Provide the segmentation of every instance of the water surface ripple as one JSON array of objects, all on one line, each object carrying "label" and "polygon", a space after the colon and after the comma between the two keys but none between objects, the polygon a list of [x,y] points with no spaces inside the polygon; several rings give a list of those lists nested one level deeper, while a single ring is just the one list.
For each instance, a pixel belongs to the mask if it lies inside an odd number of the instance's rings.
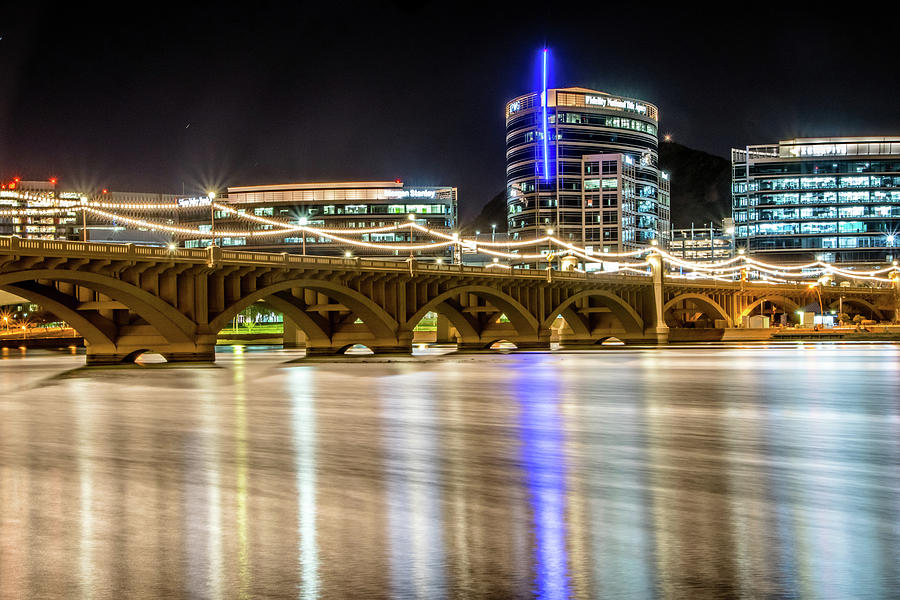
[{"label": "water surface ripple", "polygon": [[900,598],[900,346],[883,344],[788,344],[708,346],[471,356],[418,356],[411,360],[356,362],[294,362],[303,352],[275,350],[238,353],[220,350],[216,367],[82,368],[84,357],[46,351],[6,352],[0,367],[0,598]]}]

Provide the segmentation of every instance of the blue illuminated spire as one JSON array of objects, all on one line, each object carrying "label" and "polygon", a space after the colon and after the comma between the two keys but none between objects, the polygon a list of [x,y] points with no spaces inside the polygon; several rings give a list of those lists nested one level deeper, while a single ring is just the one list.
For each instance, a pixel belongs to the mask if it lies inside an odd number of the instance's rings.
[{"label": "blue illuminated spire", "polygon": [[541,95],[542,113],[543,143],[543,167],[544,165],[543,175],[544,181],[549,180],[549,160],[547,120],[548,90],[548,56],[549,50],[545,47],[542,52],[542,91]]}]

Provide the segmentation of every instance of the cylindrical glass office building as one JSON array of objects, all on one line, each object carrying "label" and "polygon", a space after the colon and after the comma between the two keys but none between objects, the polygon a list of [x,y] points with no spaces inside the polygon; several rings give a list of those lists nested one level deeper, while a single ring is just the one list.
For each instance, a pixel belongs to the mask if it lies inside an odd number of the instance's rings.
[{"label": "cylindrical glass office building", "polygon": [[[506,148],[508,227],[513,240],[541,236],[551,227],[561,239],[611,251],[645,245],[655,238],[664,244],[670,228],[668,181],[658,169],[658,109],[647,102],[583,88],[547,89],[545,106],[542,93],[531,93],[515,98],[506,104]],[[620,161],[606,160],[608,170],[613,168],[613,162],[633,168],[634,184],[623,188],[621,174],[616,172],[591,172],[598,161],[583,159],[587,156],[621,154]]]}]

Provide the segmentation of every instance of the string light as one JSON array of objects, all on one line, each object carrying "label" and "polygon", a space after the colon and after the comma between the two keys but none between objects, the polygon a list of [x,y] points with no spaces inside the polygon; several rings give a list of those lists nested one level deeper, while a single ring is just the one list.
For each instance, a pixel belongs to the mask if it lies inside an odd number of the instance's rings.
[{"label": "string light", "polygon": [[[605,252],[598,254],[550,235],[526,240],[491,242],[462,238],[456,233],[450,234],[424,226],[411,219],[385,226],[365,228],[327,228],[293,224],[248,213],[220,203],[212,202],[214,208],[234,217],[268,226],[272,229],[216,230],[216,237],[247,237],[258,238],[300,232],[307,233],[352,246],[385,251],[402,251],[427,250],[456,246],[495,257],[516,260],[548,260],[548,254],[501,251],[493,248],[534,247],[545,243],[563,248],[555,256],[574,256],[586,262],[604,261],[613,258],[628,260],[619,264],[617,269],[646,275],[648,271],[638,268],[649,266],[649,261],[635,261],[643,255],[658,255],[664,264],[691,271],[690,276],[671,274],[667,277],[682,279],[711,279],[721,281],[733,281],[738,272],[757,275],[757,283],[790,283],[787,278],[807,278],[814,274],[832,274],[855,280],[865,280],[891,283],[900,271],[897,265],[866,271],[848,270],[820,261],[797,265],[778,265],[764,262],[742,254],[717,262],[695,263],[681,259],[654,245],[624,252]],[[0,216],[15,216],[74,215],[81,211],[109,221],[126,223],[140,228],[177,234],[184,237],[209,238],[213,232],[195,228],[176,226],[124,215],[106,210],[193,210],[201,206],[186,206],[175,203],[125,203],[90,201],[84,197],[77,199],[63,199],[25,192],[3,190],[0,197],[40,201],[57,205],[49,207],[11,208],[0,209]],[[367,242],[346,237],[350,235],[395,232],[403,230],[415,231],[439,241],[417,244],[405,243]],[[495,262],[496,267],[511,268]]]}]

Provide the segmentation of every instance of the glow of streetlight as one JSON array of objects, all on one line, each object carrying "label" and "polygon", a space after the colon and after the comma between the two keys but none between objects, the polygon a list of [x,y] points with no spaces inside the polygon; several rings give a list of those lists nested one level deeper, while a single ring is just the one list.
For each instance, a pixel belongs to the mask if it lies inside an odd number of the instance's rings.
[{"label": "glow of streetlight", "polygon": [[552,228],[548,228],[546,231],[547,235],[553,235],[554,231]]},{"label": "glow of streetlight", "polygon": [[210,191],[207,195],[210,200],[214,200],[216,198],[216,194],[214,191]]},{"label": "glow of streetlight", "polygon": [[351,258],[352,256],[352,252],[348,250],[347,252],[346,250],[344,254],[345,258]]},{"label": "glow of streetlight", "polygon": [[301,226],[306,226],[308,223],[308,221],[307,217],[300,217],[298,220],[298,225]]}]

